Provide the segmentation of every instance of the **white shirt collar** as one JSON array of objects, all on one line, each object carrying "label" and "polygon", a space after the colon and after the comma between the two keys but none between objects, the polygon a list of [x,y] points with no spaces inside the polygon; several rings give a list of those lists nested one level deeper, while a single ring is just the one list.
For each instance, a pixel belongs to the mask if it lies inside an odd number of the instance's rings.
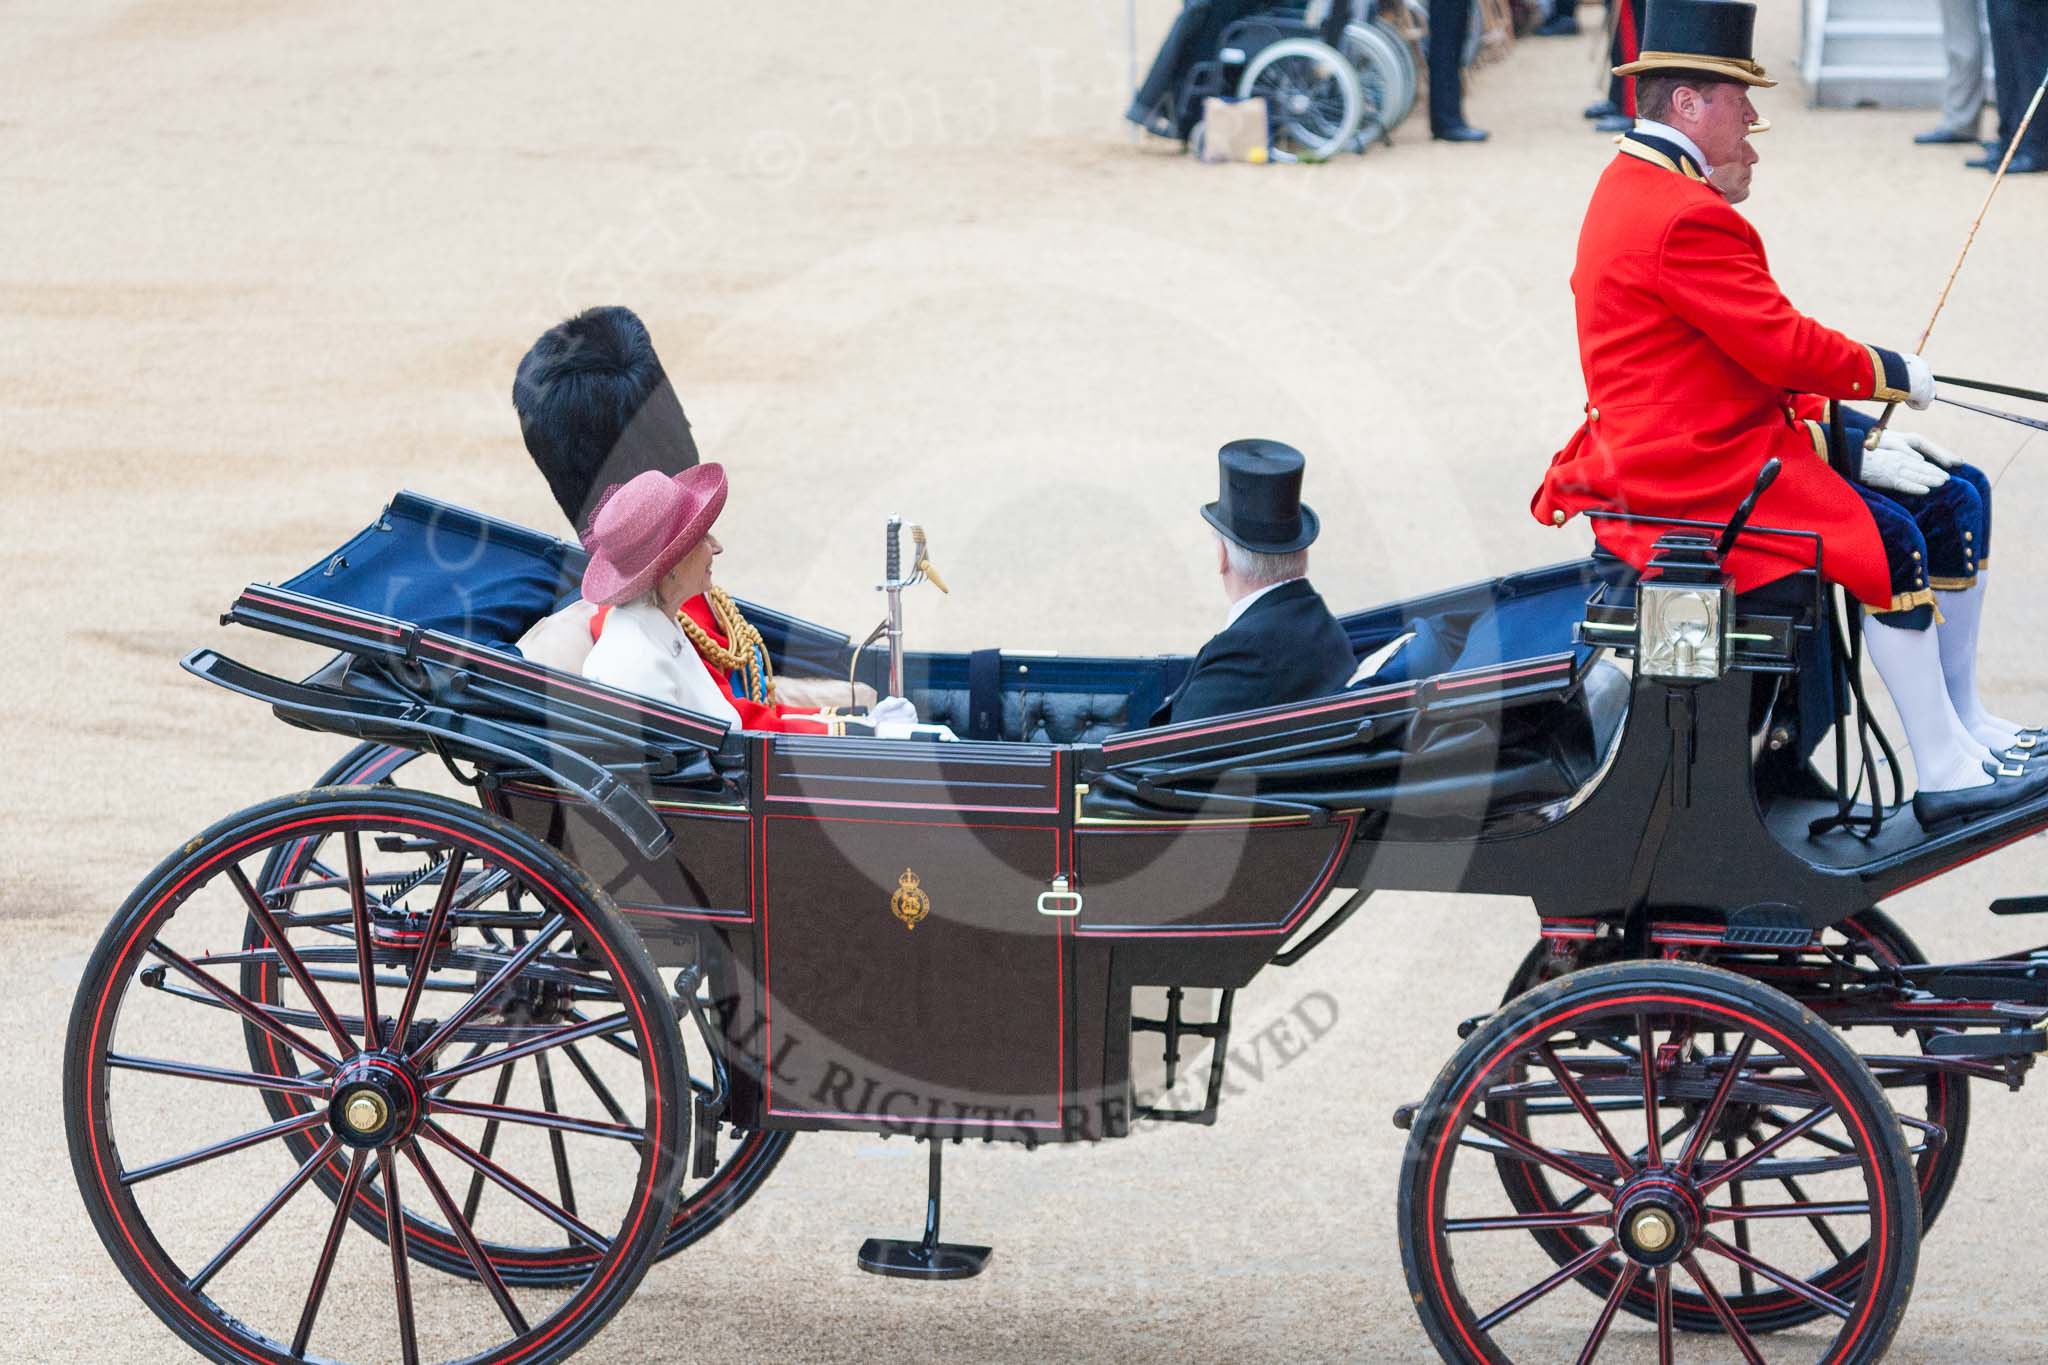
[{"label": "white shirt collar", "polygon": [[1711,173],[1712,169],[1697,144],[1688,136],[1676,128],[1664,123],[1639,117],[1634,123],[1634,131],[1651,135],[1673,143],[1688,153],[1699,166],[1703,175]]},{"label": "white shirt collar", "polygon": [[1234,626],[1250,607],[1260,599],[1280,587],[1292,582],[1303,581],[1302,577],[1295,577],[1264,586],[1244,596],[1232,604],[1226,619],[1224,630]]}]

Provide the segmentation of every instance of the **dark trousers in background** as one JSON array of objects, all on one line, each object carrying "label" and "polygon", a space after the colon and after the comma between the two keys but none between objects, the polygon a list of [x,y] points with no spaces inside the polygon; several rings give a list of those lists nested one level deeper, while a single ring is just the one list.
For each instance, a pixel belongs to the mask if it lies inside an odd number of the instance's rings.
[{"label": "dark trousers in background", "polygon": [[[2009,144],[2048,64],[2048,0],[1988,0],[1987,10],[1994,71],[1994,96],[1997,106],[1999,140]],[[2023,144],[2013,155],[2048,160],[2048,110],[2037,112]]]},{"label": "dark trousers in background", "polygon": [[1470,0],[1428,0],[1428,25],[1429,111],[1432,132],[1452,130],[1464,124],[1462,112],[1462,56],[1468,37]]},{"label": "dark trousers in background", "polygon": [[[1611,65],[1617,66],[1635,61],[1640,54],[1640,37],[1644,15],[1644,0],[1608,0],[1609,6],[1619,6],[1611,50]],[[1634,98],[1634,77],[1611,76],[1608,89],[1608,101],[1632,118],[1636,113]]]}]

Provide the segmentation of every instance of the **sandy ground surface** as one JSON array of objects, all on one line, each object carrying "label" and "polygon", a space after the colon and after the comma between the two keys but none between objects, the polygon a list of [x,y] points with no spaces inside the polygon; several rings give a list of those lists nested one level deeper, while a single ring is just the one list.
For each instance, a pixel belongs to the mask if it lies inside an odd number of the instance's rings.
[{"label": "sandy ground surface", "polygon": [[[1582,202],[1610,149],[1577,116],[1595,89],[1593,41],[1530,42],[1477,78],[1467,112],[1497,135],[1486,147],[1436,147],[1411,123],[1392,148],[1318,168],[1206,168],[1126,137],[1122,8],[1096,0],[1013,6],[605,6],[312,6],[164,0],[142,4],[13,5],[0,14],[0,430],[14,642],[0,657],[9,789],[0,806],[0,949],[9,965],[0,1360],[156,1361],[180,1349],[118,1280],[82,1214],[63,1146],[57,1064],[73,982],[103,922],[162,852],[227,811],[308,782],[340,748],[179,674],[178,655],[211,642],[258,662],[291,657],[265,639],[226,639],[213,619],[244,581],[283,578],[337,543],[403,485],[547,527],[557,515],[521,451],[507,397],[513,363],[540,328],[591,302],[629,302],[646,316],[707,450],[735,475],[721,576],[747,594],[853,630],[870,620],[877,522],[898,508],[924,520],[955,594],[913,603],[917,644],[1135,652],[1192,649],[1221,615],[1198,519],[1221,440],[1271,434],[1306,449],[1325,527],[1315,578],[1340,608],[1578,554],[1586,536],[1537,527],[1525,498],[1582,404],[1565,279]],[[856,1241],[914,1223],[923,1168],[909,1143],[812,1137],[729,1229],[650,1277],[592,1359],[1425,1358],[1394,1243],[1395,1103],[1419,1096],[1454,1043],[1453,1024],[1493,1002],[1533,928],[1521,902],[1389,896],[1305,966],[1264,976],[1239,1003],[1254,1024],[1323,989],[1343,1004],[1336,1028],[1207,1131],[1176,1129],[1089,1151],[967,1153],[949,1169],[949,1231],[1000,1248],[991,1274],[953,1288],[911,1288],[854,1272]],[[1955,151],[1908,146],[1925,113],[1810,112],[1792,78],[1762,100],[1774,121],[1750,209],[1795,300],[1860,338],[1910,347],[1986,186]],[[1982,1093],[1960,1189],[1926,1249],[1898,1360],[2045,1360],[2042,1097]],[[1914,420],[2005,476],[1984,682],[1998,710],[2048,718],[2038,632],[2048,439],[1948,411]],[[1929,348],[1940,369],[2040,383],[2048,181],[2005,188]],[[2040,889],[2044,845],[2033,840],[1900,899],[1894,909],[1937,956],[1984,952],[2027,935],[1981,914],[1990,895]],[[1759,56],[1783,74],[1796,59],[1796,15],[1782,3],[1765,16]],[[1172,6],[1145,0],[1138,26],[1147,59]]]}]

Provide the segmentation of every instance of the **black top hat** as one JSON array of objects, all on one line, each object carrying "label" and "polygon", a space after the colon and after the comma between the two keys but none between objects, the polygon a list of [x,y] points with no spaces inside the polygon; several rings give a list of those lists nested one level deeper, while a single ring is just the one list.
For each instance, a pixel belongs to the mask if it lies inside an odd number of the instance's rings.
[{"label": "black top hat", "polygon": [[1268,554],[1290,554],[1307,548],[1319,535],[1319,521],[1313,510],[1299,501],[1305,462],[1303,454],[1286,444],[1265,439],[1245,439],[1228,443],[1219,450],[1220,499],[1201,508],[1202,517],[1225,538],[1247,550]]},{"label": "black top hat", "polygon": [[1754,4],[1741,0],[1649,0],[1638,59],[1614,68],[1615,75],[1639,75],[1658,70],[1679,70],[1709,73],[1754,86],[1767,87],[1776,85],[1753,58]]}]

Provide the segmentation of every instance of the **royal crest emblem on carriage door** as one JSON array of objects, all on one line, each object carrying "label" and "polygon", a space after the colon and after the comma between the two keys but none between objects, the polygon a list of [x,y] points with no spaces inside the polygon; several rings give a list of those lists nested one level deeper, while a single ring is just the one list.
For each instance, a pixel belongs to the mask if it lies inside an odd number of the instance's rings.
[{"label": "royal crest emblem on carriage door", "polygon": [[891,898],[891,912],[902,922],[907,930],[913,930],[930,912],[930,897],[921,887],[919,879],[913,871],[907,868],[899,877],[897,889]]}]

